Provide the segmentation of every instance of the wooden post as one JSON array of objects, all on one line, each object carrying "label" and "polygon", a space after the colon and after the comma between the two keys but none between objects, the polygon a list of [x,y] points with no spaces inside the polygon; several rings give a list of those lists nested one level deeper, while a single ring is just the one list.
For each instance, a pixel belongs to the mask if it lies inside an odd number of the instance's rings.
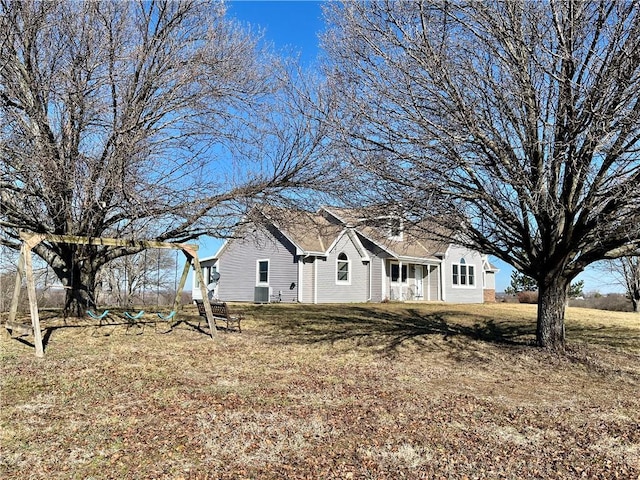
[{"label": "wooden post", "polygon": [[44,355],[43,345],[39,319],[39,315],[37,303],[37,298],[34,279],[32,261],[32,255],[30,246],[25,242],[22,247],[24,251],[24,258],[26,278],[27,290],[33,330],[34,339],[34,343],[36,351],[36,356],[42,358]]},{"label": "wooden post", "polygon": [[22,280],[24,276],[24,251],[22,247],[18,259],[18,260],[14,292],[12,299],[9,316],[8,323],[13,323],[16,319],[19,300],[22,284]]},{"label": "wooden post", "polygon": [[210,332],[213,339],[216,334],[215,323],[213,319],[213,314],[210,303],[208,298],[208,294],[201,267],[198,259],[197,254],[193,257],[194,268],[195,272],[194,273],[199,283],[205,311],[207,316],[207,320],[209,325]]},{"label": "wooden post", "polygon": [[188,275],[191,265],[189,256],[187,256],[181,277],[180,282],[177,289],[175,298],[173,306],[173,311],[177,311],[179,306],[181,297]]},{"label": "wooden post", "polygon": [[[192,259],[194,263],[195,273],[203,292],[203,298],[206,298],[206,288],[197,255],[198,245],[152,241],[143,241],[111,238],[74,236],[70,235],[36,234],[21,231],[20,236],[23,242],[18,263],[18,269],[9,318],[10,323],[14,321],[17,314],[22,279],[26,272],[27,289],[36,351],[36,356],[43,357],[44,353],[40,324],[32,262],[32,249],[43,241],[58,243],[93,245],[101,245],[113,247],[130,247],[144,249],[150,248],[171,249],[178,249],[183,251],[187,258],[174,303],[174,311],[178,310],[181,295],[186,282]],[[204,302],[212,339],[216,333],[213,316],[209,302]]]}]

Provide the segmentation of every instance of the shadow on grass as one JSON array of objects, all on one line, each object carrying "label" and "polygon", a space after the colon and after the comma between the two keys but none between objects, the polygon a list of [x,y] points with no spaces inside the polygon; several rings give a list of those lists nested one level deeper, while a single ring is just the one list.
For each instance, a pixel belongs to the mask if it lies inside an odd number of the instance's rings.
[{"label": "shadow on grass", "polygon": [[[62,332],[90,330],[92,336],[111,336],[118,329],[124,335],[142,335],[148,327],[158,334],[168,334],[179,328],[184,328],[208,336],[210,333],[207,325],[202,326],[198,320],[199,316],[187,315],[172,321],[157,319],[150,315],[137,319],[132,320],[119,315],[117,311],[102,320],[80,317],[62,317],[59,312],[49,313],[40,316],[43,348],[46,352],[47,347],[55,333]],[[30,336],[24,336],[14,336],[10,338],[31,348],[36,348]],[[30,326],[29,322],[25,321],[24,324]]]},{"label": "shadow on grass", "polygon": [[533,345],[535,333],[535,324],[531,323],[485,318],[477,315],[445,310],[436,312],[429,312],[423,309],[412,307],[399,307],[388,310],[347,305],[341,306],[321,306],[288,308],[277,306],[254,307],[252,313],[279,335],[283,335],[295,343],[334,343],[346,340],[355,341],[356,344],[377,347],[387,353],[394,353],[401,345],[412,342],[425,348],[444,349],[443,341],[461,340],[460,349],[467,339],[497,344],[516,346]]},{"label": "shadow on grass", "polygon": [[[445,305],[440,306],[430,305],[421,306],[406,304],[392,304],[385,306],[331,305],[268,305],[250,308],[252,314],[273,331],[295,343],[333,343],[345,340],[354,341],[358,344],[376,347],[391,353],[404,344],[411,342],[424,348],[445,348],[443,341],[450,343],[446,348],[467,348],[470,340],[515,347],[535,345],[535,318],[526,318],[506,315],[499,318],[482,310],[449,308]],[[640,329],[627,327],[619,324],[603,325],[586,322],[569,322],[567,326],[567,344],[589,344],[624,350],[630,353],[640,353]]]},{"label": "shadow on grass", "polygon": [[[573,339],[578,339],[582,342],[621,349],[635,352],[640,354],[640,329],[631,329],[616,325],[598,325],[588,326],[584,324],[576,324],[572,322],[567,325],[566,332],[569,342]],[[638,317],[637,325],[640,325],[640,317]]]}]

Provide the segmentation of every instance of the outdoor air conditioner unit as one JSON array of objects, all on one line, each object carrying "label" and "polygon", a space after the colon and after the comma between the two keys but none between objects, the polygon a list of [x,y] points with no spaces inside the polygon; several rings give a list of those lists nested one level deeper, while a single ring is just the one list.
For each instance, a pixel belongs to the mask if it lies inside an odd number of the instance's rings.
[{"label": "outdoor air conditioner unit", "polygon": [[254,296],[254,302],[257,303],[269,303],[270,299],[270,287],[255,287]]}]

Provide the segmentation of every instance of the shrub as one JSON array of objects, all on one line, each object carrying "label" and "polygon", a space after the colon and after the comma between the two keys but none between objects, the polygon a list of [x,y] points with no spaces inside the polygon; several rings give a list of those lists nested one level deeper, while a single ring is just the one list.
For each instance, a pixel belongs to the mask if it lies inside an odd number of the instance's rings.
[{"label": "shrub", "polygon": [[536,291],[522,291],[517,294],[517,296],[519,303],[533,304],[537,304],[538,302],[538,292]]}]

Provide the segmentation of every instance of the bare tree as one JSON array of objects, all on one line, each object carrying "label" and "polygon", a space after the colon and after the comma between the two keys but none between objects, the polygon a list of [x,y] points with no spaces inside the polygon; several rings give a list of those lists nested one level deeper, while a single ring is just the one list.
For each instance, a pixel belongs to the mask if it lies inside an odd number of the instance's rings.
[{"label": "bare tree", "polygon": [[95,302],[101,305],[116,305],[125,307],[136,306],[163,305],[173,302],[184,258],[176,252],[160,249],[151,249],[140,253],[116,259],[108,264],[108,268],[102,268],[97,277],[96,293]]},{"label": "bare tree", "polygon": [[[187,241],[205,234],[224,237],[240,216],[255,202],[284,196],[288,188],[307,188],[315,176],[313,156],[319,146],[313,124],[288,115],[287,71],[284,64],[263,48],[253,33],[226,18],[223,2],[64,2],[0,0],[0,242],[16,249],[20,231],[99,237]],[[108,262],[136,250],[43,242],[35,249],[68,288],[67,305],[79,313],[93,302],[97,271]]]},{"label": "bare tree", "polygon": [[640,313],[640,256],[627,256],[619,258],[605,261],[601,263],[600,269],[608,274],[612,275],[616,282],[625,289],[627,297],[631,300],[633,313]]},{"label": "bare tree", "polygon": [[398,1],[385,1],[329,3],[325,11],[330,27],[324,38],[328,74],[341,115],[333,122],[341,127],[335,141],[346,151],[359,178],[371,179],[363,193],[373,201],[397,203],[416,217],[431,216],[447,226],[456,241],[498,257],[537,281],[539,288],[537,341],[540,346],[563,351],[565,345],[564,316],[570,282],[592,262],[637,251],[640,244],[640,8],[638,2],[604,0],[588,1]]}]

